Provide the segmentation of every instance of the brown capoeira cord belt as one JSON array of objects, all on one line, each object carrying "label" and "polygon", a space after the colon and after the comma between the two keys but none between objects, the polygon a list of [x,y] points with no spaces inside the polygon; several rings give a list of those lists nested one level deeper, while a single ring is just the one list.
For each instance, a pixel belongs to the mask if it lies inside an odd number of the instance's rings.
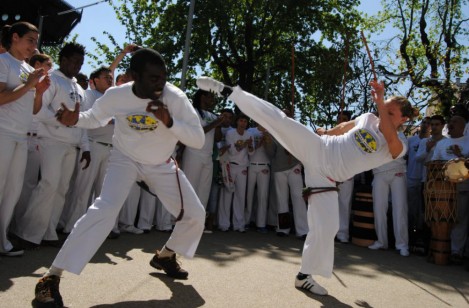
[{"label": "brown capoeira cord belt", "polygon": [[310,195],[321,193],[327,192],[334,191],[339,191],[339,188],[337,187],[304,187],[302,191],[302,195],[305,201],[307,201]]},{"label": "brown capoeira cord belt", "polygon": [[177,218],[176,217],[176,221],[180,221],[183,218],[184,214],[184,208],[183,197],[180,183],[179,174],[178,169],[179,171],[179,167],[177,162],[176,159],[175,159],[171,157],[171,158],[174,162],[176,166],[176,177],[179,191],[181,203],[181,210]]},{"label": "brown capoeira cord belt", "polygon": [[[181,203],[181,210],[177,218],[176,217],[176,221],[180,221],[183,218],[184,214],[184,208],[182,191],[180,183],[179,174],[178,172],[179,168],[177,161],[172,157],[166,161],[168,164],[170,160],[173,160],[175,164],[176,168],[176,176],[179,192]],[[147,184],[143,181],[138,181],[137,184],[146,191],[152,195],[156,197],[158,196],[155,193],[151,192],[150,189]]]}]

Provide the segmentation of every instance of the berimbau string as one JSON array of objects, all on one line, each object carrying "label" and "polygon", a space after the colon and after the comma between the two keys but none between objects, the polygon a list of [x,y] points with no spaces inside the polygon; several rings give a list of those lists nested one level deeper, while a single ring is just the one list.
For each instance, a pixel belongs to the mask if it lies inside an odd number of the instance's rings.
[{"label": "berimbau string", "polygon": [[376,73],[374,67],[374,62],[371,55],[366,39],[364,34],[362,30],[361,33],[362,40],[365,46],[369,59],[371,66],[372,71],[374,78],[375,81],[377,81],[377,78]]}]

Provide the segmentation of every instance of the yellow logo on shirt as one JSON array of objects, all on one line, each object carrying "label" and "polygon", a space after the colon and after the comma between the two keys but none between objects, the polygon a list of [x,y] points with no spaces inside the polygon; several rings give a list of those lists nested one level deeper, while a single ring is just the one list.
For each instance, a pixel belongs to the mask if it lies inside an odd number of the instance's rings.
[{"label": "yellow logo on shirt", "polygon": [[129,115],[131,116],[127,116],[128,125],[132,128],[139,131],[151,131],[155,130],[158,126],[158,120],[148,115]]},{"label": "yellow logo on shirt", "polygon": [[22,71],[19,76],[20,79],[23,84],[27,84],[26,83],[29,77],[29,73],[27,72]]},{"label": "yellow logo on shirt", "polygon": [[355,140],[360,149],[367,153],[371,153],[376,152],[377,148],[377,143],[375,139],[367,130],[363,129],[360,129],[355,132]]}]

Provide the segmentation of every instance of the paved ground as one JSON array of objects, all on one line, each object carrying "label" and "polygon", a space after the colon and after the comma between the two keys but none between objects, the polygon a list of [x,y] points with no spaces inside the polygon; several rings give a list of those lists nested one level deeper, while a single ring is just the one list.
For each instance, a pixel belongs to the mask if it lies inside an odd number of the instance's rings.
[{"label": "paved ground", "polygon": [[[336,255],[334,275],[331,279],[317,278],[319,282],[328,289],[330,295],[325,297],[308,294],[293,288],[294,277],[299,268],[302,242],[294,237],[280,238],[273,233],[261,234],[254,232],[243,234],[233,232],[205,234],[199,247],[197,257],[192,260],[183,260],[183,267],[190,272],[189,280],[172,280],[148,265],[153,250],[161,247],[169,235],[154,231],[149,234],[139,235],[124,234],[118,240],[107,240],[80,276],[64,273],[60,288],[67,307],[116,307],[120,308],[171,307],[380,307],[469,307],[469,273],[461,266],[440,266],[427,263],[424,257],[412,255],[406,259],[394,251],[373,251],[350,244],[336,244]],[[30,307],[36,280],[43,274],[57,252],[56,248],[44,247],[37,251],[29,251],[21,258],[0,258],[0,307]]]}]

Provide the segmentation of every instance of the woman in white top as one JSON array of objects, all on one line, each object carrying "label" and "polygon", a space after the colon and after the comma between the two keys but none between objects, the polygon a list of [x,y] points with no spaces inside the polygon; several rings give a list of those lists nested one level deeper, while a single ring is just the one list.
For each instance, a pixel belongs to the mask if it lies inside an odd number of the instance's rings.
[{"label": "woman in white top", "polygon": [[342,123],[330,130],[318,129],[320,136],[301,124],[286,116],[282,111],[271,104],[244,91],[239,87],[231,88],[217,81],[207,77],[201,77],[197,81],[198,88],[225,95],[239,107],[242,111],[268,130],[288,151],[303,163],[305,171],[305,182],[311,192],[308,196],[308,222],[309,230],[304,246],[300,271],[296,277],[295,286],[319,295],[327,295],[327,290],[321,286],[311,276],[320,275],[328,278],[332,276],[334,252],[334,238],[339,228],[338,194],[336,188],[336,181],[344,181],[359,173],[379,166],[406,154],[406,146],[398,137],[397,130],[401,125],[418,114],[418,113],[404,97],[393,97],[384,101],[384,83],[375,81],[371,82],[372,89],[372,97],[375,102],[380,116],[369,113],[363,114],[354,120]]},{"label": "woman in white top", "polygon": [[32,116],[39,111],[42,105],[42,93],[47,89],[49,82],[48,77],[39,82],[44,73],[43,69],[35,70],[25,61],[33,55],[37,47],[38,31],[36,27],[26,22],[17,22],[11,26],[5,25],[2,30],[2,40],[1,45],[8,51],[0,55],[0,142],[1,146],[0,153],[0,254],[7,256],[17,256],[23,254],[23,250],[13,246],[7,238],[7,230],[13,214],[15,206],[20,196],[26,165],[28,148],[27,135],[32,120]]}]

